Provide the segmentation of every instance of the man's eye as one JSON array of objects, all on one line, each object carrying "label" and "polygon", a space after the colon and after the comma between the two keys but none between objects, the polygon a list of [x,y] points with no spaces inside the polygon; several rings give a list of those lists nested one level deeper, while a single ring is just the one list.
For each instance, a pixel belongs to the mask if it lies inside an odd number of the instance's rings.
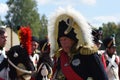
[{"label": "man's eye", "polygon": [[4,39],[8,37],[4,36],[2,37],[0,37]]}]

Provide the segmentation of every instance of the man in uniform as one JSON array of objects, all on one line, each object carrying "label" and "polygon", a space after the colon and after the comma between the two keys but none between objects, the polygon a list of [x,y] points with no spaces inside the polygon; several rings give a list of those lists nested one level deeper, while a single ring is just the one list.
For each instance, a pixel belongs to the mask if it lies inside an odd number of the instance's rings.
[{"label": "man in uniform", "polygon": [[102,36],[103,34],[101,26],[99,29],[94,29],[92,30],[92,34],[94,38],[94,40],[93,40],[95,44],[98,48],[99,49],[100,49],[102,42]]},{"label": "man in uniform", "polygon": [[50,45],[50,54],[54,59],[53,78],[53,80],[108,80],[107,75],[97,53],[98,48],[94,45],[93,40],[93,38],[91,34],[92,31],[91,26],[89,26],[87,22],[82,15],[73,9],[69,8],[65,9],[58,9],[58,12],[55,13],[54,16],[51,17],[48,28],[48,37]]},{"label": "man in uniform", "polygon": [[11,47],[9,51],[7,52],[8,60],[10,64],[10,70],[9,75],[11,80],[22,80],[20,79],[25,80],[30,80],[32,73],[33,72],[35,71],[35,68],[32,61],[31,60],[29,56],[30,55],[32,54],[32,41],[31,43],[32,39],[30,38],[32,38],[31,34],[32,32],[29,26],[24,26],[20,27],[20,28],[18,32],[19,39],[20,41],[20,45],[16,45]]},{"label": "man in uniform", "polygon": [[115,39],[115,35],[113,34],[112,36],[108,37],[103,40],[103,43],[106,49],[105,53],[102,55],[102,56],[105,62],[103,63],[107,63],[103,65],[106,66],[106,70],[109,80],[119,80],[119,73],[118,75],[119,71],[119,65],[120,61],[119,60],[119,56],[117,55],[116,48]]},{"label": "man in uniform", "polygon": [[8,72],[9,68],[8,67],[8,63],[6,57],[7,59],[6,54],[5,47],[7,39],[7,37],[6,26],[0,26],[0,80],[8,80]]},{"label": "man in uniform", "polygon": [[37,37],[33,36],[32,37],[32,53],[33,54],[29,55],[31,60],[32,61],[34,65],[36,70],[37,70],[37,64],[39,60],[40,51],[38,50],[39,44],[39,39]]}]

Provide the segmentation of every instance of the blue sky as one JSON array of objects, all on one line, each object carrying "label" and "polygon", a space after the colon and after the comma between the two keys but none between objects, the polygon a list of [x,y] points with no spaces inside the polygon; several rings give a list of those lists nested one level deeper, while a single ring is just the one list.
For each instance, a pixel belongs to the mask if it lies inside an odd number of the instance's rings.
[{"label": "blue sky", "polygon": [[[37,1],[38,13],[42,14],[40,15],[45,14],[49,19],[49,15],[55,11],[57,9],[59,8],[57,7],[63,7],[63,8],[68,6],[72,7],[76,10],[80,12],[86,19],[90,24],[91,22],[91,25],[98,27],[102,25],[102,23],[112,22],[119,23],[120,23],[120,0],[35,0]],[[4,3],[8,0],[0,0],[0,15],[2,20],[4,20],[4,16],[6,15],[6,12],[8,9],[7,5]]]}]

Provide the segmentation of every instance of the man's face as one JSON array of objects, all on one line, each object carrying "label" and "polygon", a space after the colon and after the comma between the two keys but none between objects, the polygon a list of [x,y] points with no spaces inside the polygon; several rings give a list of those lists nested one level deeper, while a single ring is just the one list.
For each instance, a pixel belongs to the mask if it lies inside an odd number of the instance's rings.
[{"label": "man's face", "polygon": [[97,42],[98,43],[95,43],[99,50],[100,46],[101,48],[101,43]]},{"label": "man's face", "polygon": [[60,43],[64,51],[69,53],[71,49],[72,45],[73,47],[74,41],[73,40],[67,37],[63,36],[64,37],[60,37],[59,41],[60,39]]},{"label": "man's face", "polygon": [[32,42],[32,50],[33,52],[38,48],[39,44],[37,42],[33,41]]},{"label": "man's face", "polygon": [[116,52],[116,48],[114,47],[110,47],[109,49],[108,47],[108,51],[110,54],[114,54]]},{"label": "man's face", "polygon": [[6,45],[7,37],[7,32],[3,33],[5,34],[0,35],[0,47],[4,47]]}]

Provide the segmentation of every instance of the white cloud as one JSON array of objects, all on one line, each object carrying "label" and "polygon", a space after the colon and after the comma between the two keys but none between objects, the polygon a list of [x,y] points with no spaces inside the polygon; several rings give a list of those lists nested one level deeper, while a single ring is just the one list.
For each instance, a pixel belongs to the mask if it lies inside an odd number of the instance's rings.
[{"label": "white cloud", "polygon": [[72,0],[59,0],[61,1],[53,0],[36,0],[39,6],[40,5],[58,5],[56,6],[63,5],[67,5],[67,4],[71,5],[71,1],[73,4]]},{"label": "white cloud", "polygon": [[2,14],[3,15],[4,13],[5,15],[8,10],[8,6],[6,4],[0,3],[0,14]]},{"label": "white cloud", "polygon": [[66,0],[62,1],[64,0],[60,1],[54,2],[55,5],[59,6],[62,5],[60,6],[65,6],[72,5],[70,6],[76,5],[77,5],[77,4],[71,1]]},{"label": "white cloud", "polygon": [[40,5],[44,5],[48,4],[51,0],[36,0],[39,6]]},{"label": "white cloud", "polygon": [[95,17],[94,20],[106,23],[107,22],[119,22],[120,21],[120,17],[116,16],[98,16],[100,17]]},{"label": "white cloud", "polygon": [[102,26],[103,23],[114,22],[117,24],[118,23],[120,23],[120,16],[118,15],[114,16],[98,16],[91,19],[89,19],[89,20],[91,24],[92,25],[96,27],[98,27]]},{"label": "white cloud", "polygon": [[4,16],[5,16],[8,10],[8,6],[6,4],[2,3],[0,3],[0,15],[2,20],[4,20]]},{"label": "white cloud", "polygon": [[96,4],[96,0],[81,0],[81,2],[88,5],[92,5]]},{"label": "white cloud", "polygon": [[48,5],[46,4],[50,5],[49,4],[60,6],[58,5],[67,5],[76,6],[81,4],[94,5],[96,2],[96,0],[36,0],[39,6],[40,5]]}]

